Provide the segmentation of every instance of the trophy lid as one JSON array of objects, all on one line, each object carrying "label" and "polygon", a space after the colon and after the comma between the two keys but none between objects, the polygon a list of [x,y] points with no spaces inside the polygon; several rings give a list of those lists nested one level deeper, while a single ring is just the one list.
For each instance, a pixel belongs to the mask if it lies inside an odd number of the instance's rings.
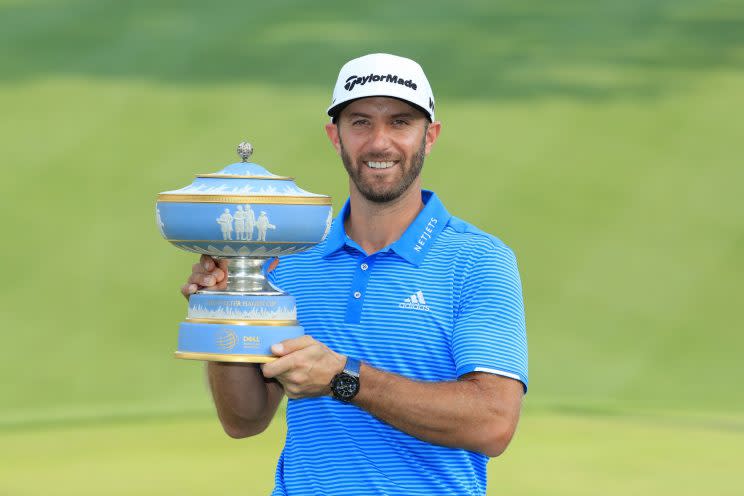
[{"label": "trophy lid", "polygon": [[189,185],[180,189],[163,192],[158,195],[158,201],[180,201],[217,203],[235,201],[235,197],[246,197],[241,201],[247,201],[260,197],[261,203],[266,203],[267,197],[276,197],[280,201],[292,199],[296,202],[305,203],[331,205],[330,197],[309,192],[299,188],[291,177],[275,175],[257,163],[247,161],[253,152],[253,146],[247,142],[241,142],[236,148],[242,162],[230,164],[218,171],[213,173],[196,174],[196,179]]}]

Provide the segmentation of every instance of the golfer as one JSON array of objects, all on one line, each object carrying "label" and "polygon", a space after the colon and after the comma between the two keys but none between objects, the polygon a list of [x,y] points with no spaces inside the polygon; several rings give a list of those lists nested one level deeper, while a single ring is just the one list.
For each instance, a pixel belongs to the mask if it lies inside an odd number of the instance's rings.
[{"label": "golfer", "polygon": [[[434,119],[434,96],[422,68],[413,60],[385,54],[371,54],[349,61],[340,71],[328,112],[332,120],[324,127],[349,176],[349,197],[324,240],[312,250],[284,258],[270,275],[274,282],[297,299],[298,316],[307,335],[275,345],[271,351],[280,358],[266,365],[208,363],[208,375],[219,419],[228,435],[238,438],[259,434],[269,425],[283,396],[287,394],[287,437],[276,469],[274,495],[485,495],[487,461],[503,452],[514,434],[527,384],[527,350],[521,285],[513,252],[499,239],[450,214],[435,193],[421,189],[420,170],[440,134],[442,124]],[[225,265],[203,255],[182,291],[187,297],[200,288],[225,288]],[[467,171],[467,164],[457,164],[457,172]]]},{"label": "golfer", "polygon": [[219,218],[215,219],[217,223],[220,224],[224,240],[232,240],[233,222],[233,216],[230,214],[229,209],[226,208]]}]

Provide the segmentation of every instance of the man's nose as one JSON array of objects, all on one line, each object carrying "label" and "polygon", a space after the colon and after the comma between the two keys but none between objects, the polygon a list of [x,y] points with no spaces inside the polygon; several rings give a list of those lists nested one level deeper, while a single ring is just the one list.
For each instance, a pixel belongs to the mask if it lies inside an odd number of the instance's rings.
[{"label": "man's nose", "polygon": [[374,151],[379,152],[385,151],[390,145],[390,140],[387,131],[384,126],[376,126],[371,137],[370,144],[371,147]]}]

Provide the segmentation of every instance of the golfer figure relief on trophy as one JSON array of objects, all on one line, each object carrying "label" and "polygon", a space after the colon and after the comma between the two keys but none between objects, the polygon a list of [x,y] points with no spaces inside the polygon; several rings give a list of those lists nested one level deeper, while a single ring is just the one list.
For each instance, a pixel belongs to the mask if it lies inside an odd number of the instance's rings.
[{"label": "golfer figure relief on trophy", "polygon": [[201,290],[190,296],[187,319],[179,327],[177,358],[215,361],[263,363],[274,359],[270,349],[272,344],[305,334],[298,321],[294,298],[271,284],[266,278],[264,267],[268,258],[302,252],[322,241],[328,233],[332,219],[331,197],[310,193],[299,188],[292,178],[274,175],[258,164],[247,161],[254,149],[248,142],[241,142],[236,150],[243,161],[228,165],[216,173],[198,174],[191,184],[181,189],[160,193],[157,198],[156,215],[157,227],[164,238],[180,249],[228,261],[227,288],[223,291]]}]

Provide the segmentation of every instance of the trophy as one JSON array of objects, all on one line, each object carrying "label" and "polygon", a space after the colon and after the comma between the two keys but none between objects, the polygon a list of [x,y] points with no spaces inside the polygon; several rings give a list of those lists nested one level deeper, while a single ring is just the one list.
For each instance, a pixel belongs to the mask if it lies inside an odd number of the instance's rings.
[{"label": "trophy", "polygon": [[254,148],[245,141],[236,147],[242,162],[230,164],[216,173],[198,174],[191,184],[181,189],[159,193],[156,204],[156,221],[161,235],[176,247],[191,252],[228,260],[227,288],[223,291],[201,290],[190,296],[187,319],[179,325],[177,358],[229,362],[265,363],[275,359],[270,350],[272,344],[305,334],[297,319],[295,299],[267,281],[264,268],[269,258],[297,253],[307,250],[323,240],[329,232],[332,219],[331,197],[310,193],[299,188],[292,178],[274,175],[258,164],[248,161]]}]

